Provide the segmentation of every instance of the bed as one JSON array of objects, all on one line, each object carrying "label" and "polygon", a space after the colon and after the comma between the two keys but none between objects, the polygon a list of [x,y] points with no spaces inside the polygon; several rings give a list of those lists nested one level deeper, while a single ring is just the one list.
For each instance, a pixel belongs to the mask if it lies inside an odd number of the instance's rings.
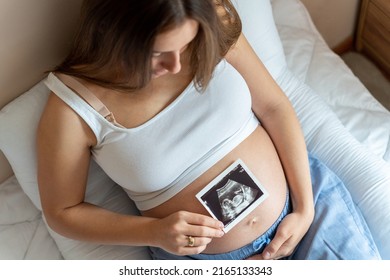
[{"label": "bed", "polygon": [[[290,99],[302,124],[308,149],[327,164],[345,183],[368,223],[383,259],[390,259],[390,113],[379,103],[373,97],[337,55],[332,52],[316,29],[306,9],[299,0],[235,0],[234,2],[243,20],[244,33],[274,78]],[[148,251],[145,247],[111,246],[80,242],[60,236],[48,228],[42,215],[36,180],[35,147],[35,129],[48,94],[43,78],[28,90],[12,95],[13,100],[2,108],[0,114],[0,149],[12,168],[12,176],[0,182],[0,259],[150,259]],[[137,210],[121,188],[108,178],[96,164],[92,161],[88,182],[86,200],[119,212],[138,215]],[[5,168],[1,168],[0,175],[4,178],[8,174]],[[0,100],[6,100],[3,96],[8,94],[1,89]],[[8,166],[4,159],[0,166]],[[21,79],[15,74],[14,79]]]}]

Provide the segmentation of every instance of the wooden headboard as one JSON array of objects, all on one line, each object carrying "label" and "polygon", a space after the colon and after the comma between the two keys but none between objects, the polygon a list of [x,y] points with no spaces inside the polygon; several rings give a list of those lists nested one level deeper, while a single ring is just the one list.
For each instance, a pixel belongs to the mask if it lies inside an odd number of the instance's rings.
[{"label": "wooden headboard", "polygon": [[[69,48],[70,43],[78,18],[82,0],[35,0],[31,1],[17,0],[7,0],[0,2],[0,92],[0,109],[5,105],[30,88],[43,78],[44,73],[63,59]],[[8,163],[0,151],[0,182],[12,175],[12,171]]]}]

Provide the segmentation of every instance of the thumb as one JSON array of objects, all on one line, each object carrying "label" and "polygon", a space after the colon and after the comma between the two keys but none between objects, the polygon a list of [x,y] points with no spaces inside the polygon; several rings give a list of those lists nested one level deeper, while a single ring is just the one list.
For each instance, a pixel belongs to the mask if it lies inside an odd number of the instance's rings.
[{"label": "thumb", "polygon": [[276,254],[282,246],[286,241],[286,237],[285,239],[282,234],[278,234],[278,231],[272,241],[268,244],[262,253],[262,256],[264,260],[267,260],[275,258]]}]

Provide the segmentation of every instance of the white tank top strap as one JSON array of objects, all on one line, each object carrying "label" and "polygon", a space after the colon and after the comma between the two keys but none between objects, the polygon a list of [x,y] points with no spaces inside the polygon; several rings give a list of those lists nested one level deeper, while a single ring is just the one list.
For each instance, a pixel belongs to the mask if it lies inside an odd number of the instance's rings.
[{"label": "white tank top strap", "polygon": [[123,126],[116,122],[115,118],[112,112],[86,87],[81,83],[74,78],[68,75],[60,73],[56,73],[57,78],[61,80],[62,82],[76,93],[85,100],[85,101],[108,121],[119,127],[123,128]]}]

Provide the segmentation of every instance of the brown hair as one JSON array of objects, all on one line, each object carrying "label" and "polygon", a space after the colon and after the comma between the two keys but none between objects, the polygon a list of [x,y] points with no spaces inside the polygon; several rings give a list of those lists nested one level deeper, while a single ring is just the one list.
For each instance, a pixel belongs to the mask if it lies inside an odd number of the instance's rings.
[{"label": "brown hair", "polygon": [[[75,76],[105,87],[120,90],[131,91],[139,89],[147,85],[151,78],[151,62],[152,50],[156,36],[160,33],[181,24],[187,18],[193,19],[199,22],[199,32],[189,46],[190,64],[192,68],[195,83],[198,88],[205,88],[210,80],[215,66],[227,52],[236,41],[241,31],[241,22],[237,13],[229,0],[84,0],[81,16],[81,22],[75,36],[71,50],[65,60],[54,71]],[[224,8],[225,13],[220,13],[220,8]]]}]

